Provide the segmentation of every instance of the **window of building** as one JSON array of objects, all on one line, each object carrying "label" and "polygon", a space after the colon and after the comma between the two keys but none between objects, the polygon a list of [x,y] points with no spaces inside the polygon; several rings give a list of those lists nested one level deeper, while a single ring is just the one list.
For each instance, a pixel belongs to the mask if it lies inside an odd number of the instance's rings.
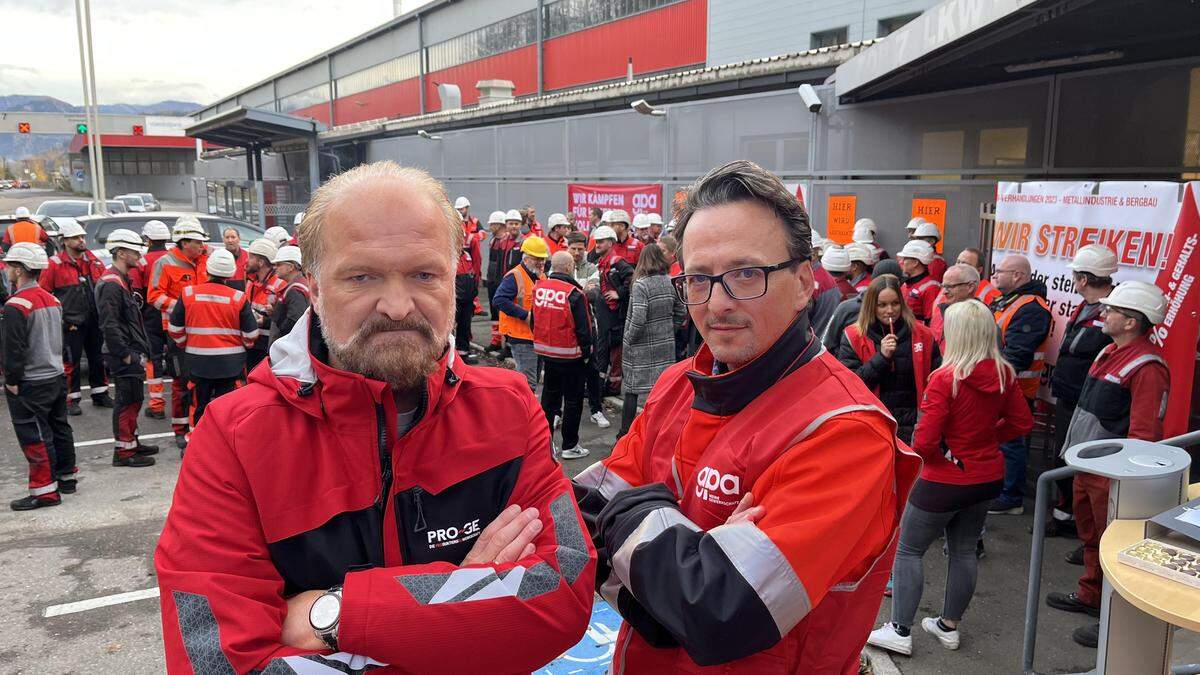
[{"label": "window of building", "polygon": [[323,83],[305,90],[283,97],[279,99],[279,108],[280,112],[290,112],[324,102],[329,100],[329,89],[327,84]]},{"label": "window of building", "polygon": [[816,49],[826,47],[831,47],[848,43],[848,26],[834,29],[812,33],[810,43],[810,49]]},{"label": "window of building", "polygon": [[511,50],[531,44],[536,41],[536,10],[531,10],[470,32],[430,46],[426,49],[428,70],[433,72]]},{"label": "window of building", "polygon": [[353,73],[337,79],[335,83],[337,97],[347,96],[419,76],[420,63],[419,52],[413,52]]},{"label": "window of building", "polygon": [[913,13],[879,20],[878,23],[876,37],[881,38],[886,37],[919,16],[921,13]]},{"label": "window of building", "polygon": [[547,39],[573,32],[642,12],[652,10],[679,1],[677,0],[558,0],[544,5],[544,32]]}]

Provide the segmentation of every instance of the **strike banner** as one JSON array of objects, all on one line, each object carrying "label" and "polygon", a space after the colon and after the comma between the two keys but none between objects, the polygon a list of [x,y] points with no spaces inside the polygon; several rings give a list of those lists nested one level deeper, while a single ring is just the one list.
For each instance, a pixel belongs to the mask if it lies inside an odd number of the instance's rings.
[{"label": "strike banner", "polygon": [[593,207],[604,210],[623,209],[633,216],[640,213],[658,213],[662,216],[662,186],[658,184],[578,184],[570,183],[568,187],[568,202],[576,227],[582,232],[588,232],[590,228],[589,213]]},{"label": "strike banner", "polygon": [[1165,320],[1153,330],[1152,339],[1162,347],[1172,373],[1165,433],[1170,436],[1186,432],[1197,343],[1198,302],[1194,282],[1200,271],[1200,260],[1192,256],[1200,239],[1200,182],[1187,183],[1114,181],[1110,182],[1042,182],[1002,183],[998,184],[992,260],[993,266],[1009,254],[1024,254],[1032,264],[1034,277],[1046,283],[1054,325],[1047,356],[1047,370],[1040,396],[1050,399],[1047,382],[1055,362],[1067,319],[1081,299],[1075,292],[1071,271],[1067,266],[1080,247],[1098,242],[1116,252],[1119,265],[1114,281],[1139,280],[1157,284],[1165,293],[1169,304]]}]

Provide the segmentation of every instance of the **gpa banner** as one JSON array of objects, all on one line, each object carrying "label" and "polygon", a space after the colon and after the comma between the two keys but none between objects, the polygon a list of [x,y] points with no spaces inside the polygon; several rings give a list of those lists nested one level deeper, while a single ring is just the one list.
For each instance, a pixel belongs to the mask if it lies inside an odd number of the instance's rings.
[{"label": "gpa banner", "polygon": [[588,232],[590,228],[589,213],[593,207],[604,210],[621,209],[629,212],[631,216],[641,213],[662,213],[662,186],[657,184],[581,184],[569,183],[568,188],[568,203],[577,229],[583,232]]},{"label": "gpa banner", "polygon": [[1200,260],[1193,255],[1200,237],[1200,215],[1197,211],[1200,183],[1075,181],[1007,183],[998,184],[992,259],[993,266],[1009,254],[1024,254],[1031,262],[1034,277],[1046,283],[1054,325],[1047,357],[1048,367],[1040,396],[1050,399],[1047,382],[1057,356],[1067,320],[1081,299],[1075,292],[1069,263],[1080,247],[1093,243],[1107,246],[1117,254],[1119,266],[1114,281],[1139,280],[1157,284],[1168,297],[1167,318],[1153,330],[1152,339],[1162,347],[1171,369],[1171,386],[1165,432],[1169,436],[1186,432],[1196,348],[1198,303],[1193,281],[1200,272]]}]

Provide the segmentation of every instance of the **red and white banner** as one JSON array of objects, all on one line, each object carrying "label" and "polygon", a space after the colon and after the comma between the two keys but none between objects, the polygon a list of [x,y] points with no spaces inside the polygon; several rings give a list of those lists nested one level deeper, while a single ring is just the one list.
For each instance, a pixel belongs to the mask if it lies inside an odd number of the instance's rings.
[{"label": "red and white banner", "polygon": [[[1138,280],[1155,283],[1165,291],[1170,305],[1166,319],[1154,330],[1153,339],[1162,346],[1171,368],[1172,379],[1165,430],[1168,436],[1186,432],[1197,340],[1198,289],[1193,288],[1196,276],[1200,274],[1200,259],[1193,256],[1200,236],[1200,183],[1140,182],[1078,182],[999,183],[998,188],[992,259],[993,266],[1009,254],[1018,253],[1029,258],[1036,278],[1046,282],[1054,323],[1047,363],[1054,364],[1068,317],[1081,299],[1075,292],[1068,264],[1081,246],[1096,243],[1110,247],[1117,254],[1119,265],[1114,281]],[[1041,395],[1049,399],[1047,387],[1043,387]]]},{"label": "red and white banner", "polygon": [[590,228],[589,214],[592,208],[599,208],[603,210],[622,209],[629,212],[631,216],[641,213],[663,213],[662,184],[578,184],[570,183],[568,187],[568,203],[577,228],[583,232],[588,232]]}]

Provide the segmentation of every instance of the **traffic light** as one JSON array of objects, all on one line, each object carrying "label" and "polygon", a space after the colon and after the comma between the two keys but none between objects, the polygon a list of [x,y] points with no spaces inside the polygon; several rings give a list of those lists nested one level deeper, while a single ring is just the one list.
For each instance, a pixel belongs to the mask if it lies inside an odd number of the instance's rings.
[{"label": "traffic light", "polygon": [[140,136],[144,135],[144,127],[141,125],[133,125],[132,130],[134,136]]},{"label": "traffic light", "polygon": [[81,123],[76,125],[77,134],[83,135],[88,133],[88,125]]},{"label": "traffic light", "polygon": [[18,122],[18,132],[24,134],[31,133],[31,126],[29,122]]}]

